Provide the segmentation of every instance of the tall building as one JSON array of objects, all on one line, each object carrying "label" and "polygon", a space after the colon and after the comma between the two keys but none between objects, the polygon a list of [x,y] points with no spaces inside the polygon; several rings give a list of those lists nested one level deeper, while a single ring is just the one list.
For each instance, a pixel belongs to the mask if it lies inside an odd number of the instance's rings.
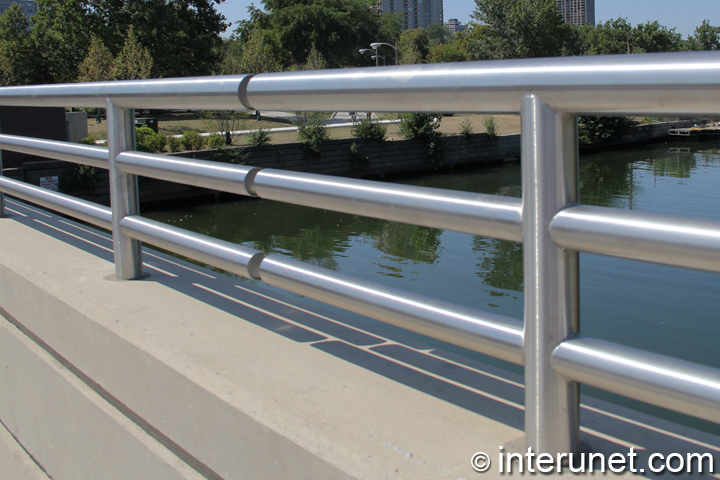
[{"label": "tall building", "polygon": [[25,15],[28,19],[34,15],[37,11],[37,6],[35,0],[0,0],[0,14],[4,14],[8,8],[9,8],[14,4],[19,4],[21,10]]},{"label": "tall building", "polygon": [[443,0],[382,0],[383,13],[404,13],[404,17],[402,25],[404,30],[419,28],[425,28],[432,24],[443,24]]},{"label": "tall building", "polygon": [[567,23],[579,26],[588,23],[595,26],[595,0],[557,0],[561,14]]},{"label": "tall building", "polygon": [[443,25],[447,27],[449,32],[451,36],[455,34],[463,31],[466,29],[466,25],[463,24],[458,21],[460,20],[455,19],[451,19]]}]

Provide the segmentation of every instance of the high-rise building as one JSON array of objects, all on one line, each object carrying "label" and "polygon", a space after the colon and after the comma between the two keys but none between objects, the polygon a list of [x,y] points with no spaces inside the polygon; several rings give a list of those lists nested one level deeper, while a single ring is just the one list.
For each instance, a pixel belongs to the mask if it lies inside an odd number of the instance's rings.
[{"label": "high-rise building", "polygon": [[13,4],[19,4],[22,12],[28,19],[34,15],[37,11],[37,6],[35,0],[0,0],[0,14],[4,14]]},{"label": "high-rise building", "polygon": [[458,21],[460,20],[455,19],[451,19],[443,25],[449,30],[450,36],[463,31],[466,29],[466,25],[463,24]]},{"label": "high-rise building", "polygon": [[382,0],[383,13],[405,13],[402,24],[403,30],[419,28],[425,28],[432,24],[443,24],[443,0]]},{"label": "high-rise building", "polygon": [[579,26],[588,23],[595,26],[595,0],[557,0],[561,14],[567,23]]}]

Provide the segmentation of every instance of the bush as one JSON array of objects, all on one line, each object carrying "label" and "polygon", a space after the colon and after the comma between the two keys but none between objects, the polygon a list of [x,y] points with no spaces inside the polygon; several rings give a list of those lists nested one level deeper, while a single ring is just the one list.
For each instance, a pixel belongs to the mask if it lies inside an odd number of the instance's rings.
[{"label": "bush", "polygon": [[92,145],[96,145],[97,138],[93,136],[89,136],[84,138],[79,142],[82,144]]},{"label": "bush", "polygon": [[221,135],[213,134],[207,137],[206,141],[208,148],[215,149],[223,149],[225,146],[225,138]]},{"label": "bush", "polygon": [[434,119],[440,116],[436,114],[418,113],[412,113],[408,114],[401,114],[401,121],[399,125],[399,132],[400,136],[406,139],[420,139],[427,143],[431,141],[438,133],[439,123]]},{"label": "bush", "polygon": [[95,178],[96,174],[94,168],[86,165],[77,164],[73,164],[61,174],[59,180],[59,188],[62,193],[72,193],[79,190],[86,189],[93,193],[94,191]]},{"label": "bush", "polygon": [[637,123],[629,117],[623,117],[583,116],[578,118],[579,135],[581,142],[588,144],[602,144],[620,136],[628,128]]},{"label": "bush", "polygon": [[350,148],[350,159],[349,164],[352,170],[362,170],[366,169],[369,163],[369,157],[361,153],[358,149],[357,145],[353,142]]},{"label": "bush", "polygon": [[499,128],[496,120],[494,116],[495,115],[483,116],[483,123],[487,134],[491,139],[495,139],[499,134]]},{"label": "bush", "polygon": [[155,153],[164,151],[167,141],[167,135],[159,133],[156,134],[150,127],[143,126],[136,129],[136,149],[139,151]]},{"label": "bush", "polygon": [[417,139],[423,142],[428,148],[428,160],[431,166],[437,168],[444,163],[446,150],[446,142],[441,133],[437,131],[439,127],[439,122],[435,120],[441,116],[435,114],[420,114],[412,113],[410,114],[403,114],[400,124],[399,132],[402,137],[408,139]]},{"label": "bush", "polygon": [[266,130],[262,128],[251,132],[248,136],[247,146],[261,147],[270,143],[271,138],[270,133]]},{"label": "bush", "polygon": [[171,136],[169,136],[167,140],[167,147],[169,151],[173,153],[176,152],[181,151],[183,147],[181,139]]},{"label": "bush", "polygon": [[195,130],[189,130],[184,133],[181,139],[181,143],[184,150],[198,150],[202,148],[204,141],[203,137]]},{"label": "bush", "polygon": [[316,158],[320,158],[323,142],[329,138],[329,133],[325,124],[320,116],[314,115],[306,118],[303,122],[298,125],[298,138],[306,155]]},{"label": "bush", "polygon": [[363,140],[363,142],[382,142],[385,140],[387,133],[387,126],[378,122],[377,120],[373,120],[372,118],[364,117],[357,123],[352,126],[351,131],[352,136]]},{"label": "bush", "polygon": [[461,134],[464,139],[469,141],[472,137],[473,132],[474,133],[471,121],[467,119],[460,123]]}]

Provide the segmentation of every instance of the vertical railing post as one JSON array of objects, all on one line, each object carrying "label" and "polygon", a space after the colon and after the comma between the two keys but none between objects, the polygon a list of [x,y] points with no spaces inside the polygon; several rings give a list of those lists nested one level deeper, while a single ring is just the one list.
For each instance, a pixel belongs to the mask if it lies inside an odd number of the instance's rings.
[{"label": "vertical railing post", "polygon": [[[5,200],[4,193],[0,191],[0,218],[2,218],[5,214]],[[0,150],[0,176],[4,176],[3,166],[2,155],[2,150]]]},{"label": "vertical railing post", "polygon": [[110,197],[112,212],[113,242],[116,278],[124,280],[139,279],[142,275],[142,269],[141,246],[140,242],[124,235],[120,231],[119,224],[121,219],[126,216],[139,213],[139,206],[137,176],[123,173],[117,167],[115,161],[118,154],[127,150],[135,150],[135,138],[134,115],[132,109],[123,109],[116,106],[108,98],[107,103],[107,117],[109,160]]},{"label": "vertical railing post", "polygon": [[534,453],[576,453],[579,449],[579,396],[577,383],[568,381],[553,371],[550,362],[552,351],[558,344],[578,330],[579,289],[578,280],[578,254],[574,251],[566,251],[558,247],[550,237],[549,224],[556,212],[578,201],[578,153],[576,117],[555,112],[534,95],[528,95],[523,98],[521,109],[523,208],[525,317],[525,385],[526,389],[525,434],[526,448],[531,447]]}]

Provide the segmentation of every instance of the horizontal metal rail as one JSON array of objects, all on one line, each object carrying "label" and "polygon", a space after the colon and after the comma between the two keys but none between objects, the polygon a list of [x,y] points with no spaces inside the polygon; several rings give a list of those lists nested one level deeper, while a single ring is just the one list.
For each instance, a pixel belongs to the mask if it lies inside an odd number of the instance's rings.
[{"label": "horizontal metal rail", "polygon": [[89,145],[72,143],[60,141],[40,139],[13,135],[0,134],[0,149],[4,149],[26,154],[33,155],[92,166],[98,168],[108,169],[109,153],[107,148],[98,147]]},{"label": "horizontal metal rail", "polygon": [[95,107],[106,108],[106,99],[111,99],[112,103],[120,108],[186,109],[240,110],[250,109],[244,99],[247,83],[253,75],[230,75],[228,76],[194,77],[66,84],[6,87],[0,89],[0,105],[59,107],[75,106],[80,107]]},{"label": "horizontal metal rail", "polygon": [[496,195],[488,195],[424,187],[390,184],[374,181],[340,178],[331,176],[293,172],[271,169],[263,169],[256,174],[250,187],[261,198],[268,199],[312,207],[435,228],[445,229],[515,241],[522,241],[521,220],[521,199]]},{"label": "horizontal metal rail", "polygon": [[260,263],[260,277],[264,282],[296,293],[424,335],[517,364],[523,365],[523,329],[522,322],[514,319],[452,304],[379,284],[360,280],[349,276],[276,255],[270,255]]},{"label": "horizontal metal rail", "polygon": [[136,216],[128,216],[121,220],[120,227],[124,234],[136,239],[186,256],[247,278],[260,279],[269,284],[418,333],[514,363],[523,365],[523,328],[520,320],[462,307],[372,282],[361,281],[352,277],[276,255],[265,256],[262,252]]},{"label": "horizontal metal rail", "polygon": [[720,272],[720,221],[701,218],[584,205],[570,207],[557,213],[549,225],[552,239],[563,248],[687,268],[716,272]]},{"label": "horizontal metal rail", "polygon": [[552,354],[551,361],[554,370],[569,379],[638,400],[717,423],[720,418],[720,370],[677,359],[595,339],[579,337],[562,342]]},{"label": "horizontal metal rail", "polygon": [[133,215],[123,218],[120,222],[120,228],[123,233],[136,239],[213,266],[250,279],[259,279],[259,264],[265,254],[256,250],[196,233],[183,229],[166,225],[152,220]]},{"label": "horizontal metal rail", "polygon": [[716,115],[718,108],[712,100],[720,94],[720,60],[714,52],[567,57],[416,65],[259,74],[248,83],[247,100],[254,110],[319,111],[519,113],[523,95],[536,94],[555,111],[569,114],[606,115]]},{"label": "horizontal metal rail", "polygon": [[259,168],[217,162],[176,157],[170,157],[163,155],[135,152],[121,152],[116,159],[116,164],[121,171],[125,173],[143,176],[242,195],[253,196],[249,183],[254,173]]},{"label": "horizontal metal rail", "polygon": [[110,208],[67,195],[0,176],[0,191],[64,214],[74,217],[91,224],[107,229],[112,231],[112,213]]},{"label": "horizontal metal rail", "polygon": [[370,181],[236,165],[135,152],[122,152],[116,159],[117,167],[124,172],[242,195],[256,195],[262,198],[386,220],[395,221],[516,241],[522,241],[521,222],[521,200],[516,198]]}]

